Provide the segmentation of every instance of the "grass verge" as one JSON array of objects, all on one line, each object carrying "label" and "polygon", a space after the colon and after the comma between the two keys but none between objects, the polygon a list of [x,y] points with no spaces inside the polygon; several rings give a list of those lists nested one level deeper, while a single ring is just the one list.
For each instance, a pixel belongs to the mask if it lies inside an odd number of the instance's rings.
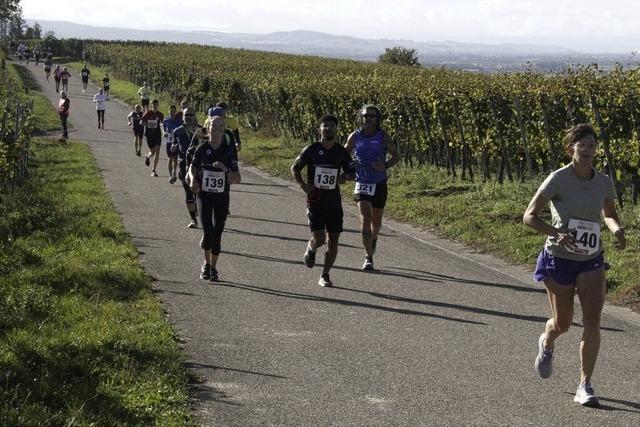
[{"label": "grass verge", "polygon": [[5,198],[0,208],[0,369],[3,375],[0,391],[0,424],[5,425],[181,425],[190,424],[187,397],[189,374],[182,364],[181,352],[165,319],[163,310],[152,293],[149,279],[138,264],[136,250],[125,231],[103,184],[87,146],[75,143],[61,145],[42,139],[34,139],[33,144],[35,155],[30,178],[14,196]]},{"label": "grass verge", "polygon": [[41,92],[37,91],[37,85],[31,74],[33,72],[43,72],[40,67],[31,66],[27,67],[22,65],[8,64],[7,67],[9,73],[16,81],[21,82],[24,89],[24,95],[25,99],[33,101],[34,106],[33,111],[34,118],[33,123],[35,132],[43,133],[49,131],[55,131],[60,129],[60,124],[58,115],[51,103]]}]

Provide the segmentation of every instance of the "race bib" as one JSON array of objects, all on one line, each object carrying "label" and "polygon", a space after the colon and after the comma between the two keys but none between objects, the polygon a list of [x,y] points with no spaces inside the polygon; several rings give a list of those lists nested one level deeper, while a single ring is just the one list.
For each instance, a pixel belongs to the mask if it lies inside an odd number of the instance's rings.
[{"label": "race bib", "polygon": [[338,169],[321,167],[316,167],[315,169],[314,186],[321,189],[325,189],[330,190],[335,189],[337,181]]},{"label": "race bib", "polygon": [[83,70],[82,75],[84,77],[88,77],[89,73],[88,75],[88,72],[84,72]]},{"label": "race bib", "polygon": [[375,183],[371,184],[356,182],[355,188],[354,190],[354,194],[363,194],[367,195],[372,196],[375,194],[376,189],[376,185]]},{"label": "race bib", "polygon": [[595,222],[587,221],[583,220],[569,219],[568,226],[569,231],[576,241],[577,248],[572,252],[583,255],[591,255],[597,253],[600,247],[600,224]]},{"label": "race bib", "polygon": [[105,87],[109,87],[110,83],[108,82],[103,82],[103,86]]},{"label": "race bib", "polygon": [[213,193],[220,193],[224,192],[225,188],[226,178],[226,174],[221,171],[213,171],[203,170],[203,179],[202,186],[203,191]]},{"label": "race bib", "polygon": [[154,120],[147,120],[147,127],[152,128],[156,128],[158,127],[158,123],[157,120],[153,119]]},{"label": "race bib", "polygon": [[171,145],[173,143],[174,139],[173,133],[167,132],[164,134],[165,141],[167,145]]}]

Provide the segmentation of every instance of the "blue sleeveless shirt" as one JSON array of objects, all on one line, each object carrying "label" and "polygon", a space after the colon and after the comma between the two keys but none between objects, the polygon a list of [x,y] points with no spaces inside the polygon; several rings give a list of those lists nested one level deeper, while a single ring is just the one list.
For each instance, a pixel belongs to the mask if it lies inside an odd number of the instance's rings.
[{"label": "blue sleeveless shirt", "polygon": [[377,161],[382,162],[386,161],[386,148],[383,141],[383,130],[378,130],[373,136],[365,137],[358,128],[355,133],[355,141],[353,153],[353,158],[356,165],[356,181],[358,182],[371,184],[375,183],[379,183],[387,180],[387,175],[386,171],[376,171],[370,164]]}]

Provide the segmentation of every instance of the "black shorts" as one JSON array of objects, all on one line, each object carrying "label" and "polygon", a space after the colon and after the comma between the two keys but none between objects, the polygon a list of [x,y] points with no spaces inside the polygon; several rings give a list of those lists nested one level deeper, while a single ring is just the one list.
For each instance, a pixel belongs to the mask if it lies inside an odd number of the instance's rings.
[{"label": "black shorts", "polygon": [[313,206],[308,206],[307,211],[308,223],[312,232],[316,231],[325,230],[329,233],[341,233],[343,230],[343,211],[341,207],[334,209],[314,209]]},{"label": "black shorts", "polygon": [[88,83],[88,77],[82,77],[82,82],[84,83]]},{"label": "black shorts", "polygon": [[385,207],[387,198],[387,181],[383,181],[376,184],[376,188],[374,193],[372,196],[365,194],[358,193],[354,195],[354,200],[357,202],[363,201],[367,201],[371,202],[373,208],[379,209],[383,209]]},{"label": "black shorts", "polygon": [[174,151],[171,151],[171,148],[173,144],[169,144],[165,143],[166,150],[166,154],[168,158],[173,158],[177,159],[178,155],[178,150]]},{"label": "black shorts", "polygon": [[134,136],[136,136],[142,138],[144,135],[144,127],[142,126],[133,126],[133,130]]},{"label": "black shorts", "polygon": [[150,149],[155,147],[157,146],[161,146],[162,144],[162,140],[160,136],[151,136],[147,135],[147,144]]},{"label": "black shorts", "polygon": [[149,104],[149,99],[141,99],[141,104],[144,108],[144,106],[148,106]]}]

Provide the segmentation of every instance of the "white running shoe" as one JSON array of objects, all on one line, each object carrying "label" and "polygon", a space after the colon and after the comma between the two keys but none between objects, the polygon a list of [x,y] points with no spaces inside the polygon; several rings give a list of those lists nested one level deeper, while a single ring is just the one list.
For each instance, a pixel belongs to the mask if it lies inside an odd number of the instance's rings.
[{"label": "white running shoe", "polygon": [[593,388],[590,383],[581,383],[578,387],[574,398],[574,402],[578,403],[584,406],[595,407],[599,405],[599,400],[595,394]]},{"label": "white running shoe", "polygon": [[545,350],[543,344],[545,337],[546,333],[542,333],[539,338],[538,345],[538,354],[536,358],[534,366],[536,371],[540,377],[545,378],[549,378],[552,373],[552,368],[553,350]]}]

